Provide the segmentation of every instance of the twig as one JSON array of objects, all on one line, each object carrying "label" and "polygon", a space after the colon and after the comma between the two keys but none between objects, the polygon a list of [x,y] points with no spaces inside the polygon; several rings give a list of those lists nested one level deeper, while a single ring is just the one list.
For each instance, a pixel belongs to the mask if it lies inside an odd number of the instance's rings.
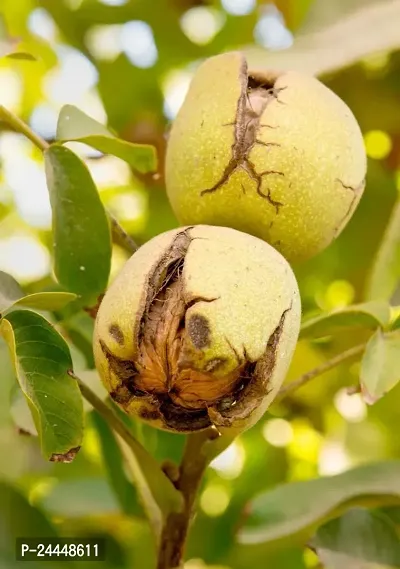
[{"label": "twig", "polygon": [[49,148],[49,144],[42,138],[34,132],[33,132],[31,128],[17,116],[7,110],[4,106],[0,105],[0,119],[7,123],[11,128],[17,132],[22,134],[26,137],[38,148],[42,151],[44,151]]},{"label": "twig", "polygon": [[158,560],[157,569],[173,569],[182,567],[182,560],[187,536],[191,520],[192,520],[195,500],[204,473],[210,461],[210,455],[205,452],[205,445],[214,438],[214,431],[210,430],[188,435],[179,473],[179,478],[175,484],[178,490],[180,490],[184,498],[184,510],[180,513],[173,513],[168,516],[165,522],[161,537]]},{"label": "twig", "polygon": [[137,251],[138,246],[135,242],[130,235],[128,235],[115,218],[109,211],[108,215],[110,222],[113,242],[121,247],[131,254],[131,255]]},{"label": "twig", "polygon": [[356,356],[361,354],[365,350],[367,343],[362,343],[351,348],[337,355],[301,376],[296,380],[282,387],[279,392],[276,401],[280,400],[284,397],[307,384],[308,382],[335,367],[341,363],[351,359]]}]

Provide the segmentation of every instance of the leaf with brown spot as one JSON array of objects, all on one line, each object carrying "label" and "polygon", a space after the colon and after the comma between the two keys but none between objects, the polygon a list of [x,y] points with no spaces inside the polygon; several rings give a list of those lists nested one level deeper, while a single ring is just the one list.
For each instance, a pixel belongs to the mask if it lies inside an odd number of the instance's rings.
[{"label": "leaf with brown spot", "polygon": [[39,435],[43,455],[49,460],[67,462],[73,460],[82,442],[83,432],[83,407],[82,398],[76,382],[68,373],[72,366],[71,356],[67,344],[50,323],[40,315],[28,310],[15,310],[2,320],[0,330],[9,348],[17,379],[26,399]]},{"label": "leaf with brown spot", "polygon": [[55,462],[69,463],[72,462],[76,455],[79,451],[80,449],[80,445],[79,447],[73,448],[66,452],[67,453],[59,454],[54,454],[50,457],[50,461]]}]

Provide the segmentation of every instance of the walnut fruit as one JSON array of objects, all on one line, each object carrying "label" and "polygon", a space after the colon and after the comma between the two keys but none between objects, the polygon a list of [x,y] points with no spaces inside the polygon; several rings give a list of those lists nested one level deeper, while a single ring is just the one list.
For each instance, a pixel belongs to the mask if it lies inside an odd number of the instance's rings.
[{"label": "walnut fruit", "polygon": [[298,335],[300,320],[300,297],[295,277],[287,261],[268,244],[254,237],[229,228],[206,226],[196,226],[176,229],[157,236],[140,248],[127,262],[104,296],[96,318],[94,341],[95,362],[101,377],[112,398],[129,414],[135,415],[159,428],[176,432],[193,432],[214,425],[221,431],[226,428],[242,431],[256,422],[270,404],[280,387],[291,359]]},{"label": "walnut fruit", "polygon": [[249,71],[243,54],[232,52],[213,57],[205,61],[196,72],[185,100],[173,124],[168,143],[166,162],[166,183],[168,196],[177,217],[182,224],[202,224],[227,226],[246,232],[267,241],[292,262],[309,258],[327,247],[346,225],[356,208],[364,189],[366,170],[366,156],[361,131],[351,111],[338,96],[316,79],[296,72]]}]

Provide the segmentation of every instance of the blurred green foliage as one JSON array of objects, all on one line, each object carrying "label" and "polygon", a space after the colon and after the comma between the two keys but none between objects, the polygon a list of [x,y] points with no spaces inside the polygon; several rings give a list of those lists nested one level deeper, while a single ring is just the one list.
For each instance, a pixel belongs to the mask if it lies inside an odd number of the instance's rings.
[{"label": "blurred green foliage", "polygon": [[[314,72],[351,107],[363,130],[369,161],[366,191],[352,220],[334,244],[316,258],[294,268],[301,288],[304,320],[344,308],[346,325],[325,329],[324,319],[315,321],[327,335],[317,338],[304,327],[288,377],[290,382],[340,352],[370,339],[375,325],[362,324],[386,319],[379,313],[361,308],[361,326],[352,327],[360,312],[345,307],[368,300],[390,300],[392,320],[399,322],[400,241],[398,220],[400,181],[400,0],[277,0],[276,4],[253,0],[56,0],[4,0],[0,12],[0,54],[29,54],[0,60],[0,103],[21,117],[50,143],[56,138],[57,115],[64,104],[72,104],[105,125],[126,142],[155,145],[159,157],[157,173],[131,169],[127,163],[74,142],[69,145],[84,160],[100,192],[101,201],[140,245],[157,234],[177,225],[163,188],[163,163],[168,130],[194,69],[202,58],[239,47],[258,65],[290,67]],[[359,393],[348,395],[346,388],[358,384],[361,363],[353,359],[335,367],[273,406],[262,420],[223,453],[208,470],[200,494],[198,512],[189,541],[185,569],[240,569],[270,567],[297,569],[326,567],[348,569],[373,566],[367,561],[357,566],[345,543],[337,544],[341,524],[355,523],[357,537],[363,522],[377,536],[389,522],[391,546],[400,533],[399,508],[390,508],[390,521],[378,514],[355,510],[320,529],[311,545],[320,557],[302,544],[239,543],[236,538],[248,514],[250,500],[278,484],[338,473],[363,463],[399,459],[398,412],[399,384],[372,406],[367,406]],[[28,435],[10,404],[16,381],[5,342],[0,342],[0,568],[14,568],[14,538],[23,535],[107,536],[109,556],[103,567],[151,569],[155,562],[154,542],[135,490],[131,471],[125,464],[111,432],[93,410],[86,409],[83,447],[70,465],[44,461],[37,437]],[[12,274],[28,293],[57,290],[50,263],[53,246],[50,211],[42,155],[32,145],[0,122],[0,269]],[[77,375],[92,374],[91,319],[72,305],[45,315],[65,333]],[[156,431],[125,417],[125,423],[157,461],[181,459],[184,437]],[[128,255],[114,244],[111,268],[112,279]],[[390,381],[399,380],[399,350],[391,352]],[[369,560],[375,563],[397,562],[377,555],[372,543]],[[377,255],[376,271],[370,272]]]}]

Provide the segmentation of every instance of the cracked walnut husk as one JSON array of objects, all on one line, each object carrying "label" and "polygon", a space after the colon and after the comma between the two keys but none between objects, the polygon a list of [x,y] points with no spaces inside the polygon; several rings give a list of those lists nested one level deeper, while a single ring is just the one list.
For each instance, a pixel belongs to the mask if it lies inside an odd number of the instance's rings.
[{"label": "cracked walnut husk", "polygon": [[292,71],[280,72],[249,69],[245,57],[236,51],[213,57],[202,63],[195,74],[184,102],[174,122],[169,136],[166,160],[166,187],[171,204],[180,222],[184,224],[206,224],[227,226],[246,232],[267,241],[291,261],[299,261],[313,256],[329,245],[338,236],[352,216],[364,190],[366,170],[366,155],[361,131],[351,111],[339,97],[315,78]]},{"label": "cracked walnut husk", "polygon": [[94,352],[97,369],[113,400],[129,414],[134,415],[162,429],[186,433],[201,430],[213,425],[221,432],[225,429],[243,431],[258,420],[274,398],[285,376],[298,336],[300,321],[300,299],[296,279],[287,261],[268,244],[252,236],[224,227],[197,226],[177,229],[157,236],[140,248],[128,261],[103,298],[96,319],[94,339]]}]

